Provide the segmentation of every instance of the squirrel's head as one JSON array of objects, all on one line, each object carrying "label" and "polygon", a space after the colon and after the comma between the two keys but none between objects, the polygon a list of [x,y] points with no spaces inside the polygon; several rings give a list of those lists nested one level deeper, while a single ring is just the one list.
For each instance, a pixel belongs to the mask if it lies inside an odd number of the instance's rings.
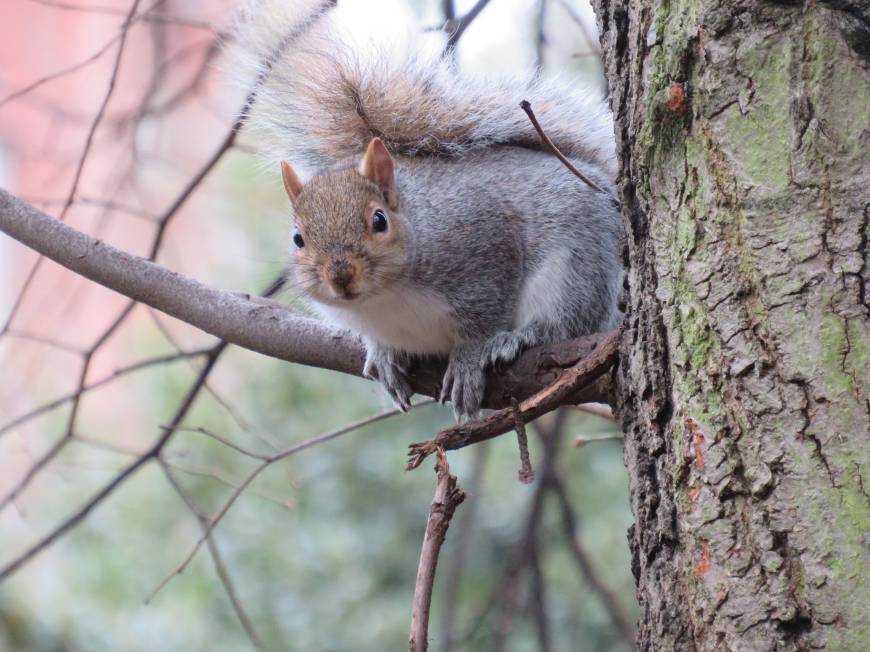
[{"label": "squirrel's head", "polygon": [[380,139],[374,138],[370,143],[359,165],[326,172],[316,176],[303,185],[290,165],[283,161],[281,165],[284,185],[293,205],[294,219],[291,260],[296,282],[306,295],[321,303],[349,307],[381,292],[401,278],[406,259],[407,228],[400,212],[392,157]]}]

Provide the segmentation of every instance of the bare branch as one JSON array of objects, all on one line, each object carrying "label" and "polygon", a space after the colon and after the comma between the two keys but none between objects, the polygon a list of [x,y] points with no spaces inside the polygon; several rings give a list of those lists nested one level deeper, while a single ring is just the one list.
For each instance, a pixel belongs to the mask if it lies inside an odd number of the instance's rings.
[{"label": "bare branch", "polygon": [[559,501],[562,514],[562,521],[570,548],[581,574],[588,585],[598,596],[608,613],[618,634],[629,646],[634,647],[635,641],[635,633],[634,628],[616,596],[599,577],[590,560],[588,554],[582,546],[577,536],[578,531],[576,514],[569,500],[564,484],[554,473],[549,480],[552,490],[556,495]]},{"label": "bare branch", "polygon": [[623,440],[623,434],[614,434],[612,435],[606,435],[595,437],[590,437],[586,435],[577,435],[573,441],[573,446],[576,448],[580,448],[589,444],[602,441]]},{"label": "bare branch", "polygon": [[513,398],[511,408],[513,412],[514,426],[517,436],[521,462],[521,468],[518,473],[518,477],[519,481],[525,484],[531,484],[534,480],[535,474],[530,461],[528,445],[528,440],[525,427],[525,423],[522,417],[518,401]]},{"label": "bare branch", "polygon": [[[131,25],[141,0],[133,0],[122,27],[118,49],[110,76],[108,86],[101,103],[87,133],[84,145],[74,174],[73,181],[64,206],[59,217],[60,221],[64,219],[76,196],[83,171],[93,143],[94,136],[104,116],[115,89]],[[161,3],[156,1],[155,6]]]},{"label": "bare branch", "polygon": [[419,562],[414,594],[409,647],[411,652],[425,652],[428,648],[428,622],[435,576],[440,551],[456,507],[464,501],[466,495],[458,488],[456,477],[450,474],[446,457],[442,451],[438,451],[436,466],[437,483],[428,518]]},{"label": "bare branch", "polygon": [[550,139],[543,130],[536,117],[531,107],[531,105],[527,100],[523,100],[520,105],[524,112],[528,115],[529,119],[537,132],[541,140],[550,151],[576,176],[590,187],[599,192],[610,195],[607,192],[581,172],[558,148]]},{"label": "bare branch", "polygon": [[518,418],[524,422],[528,422],[569,402],[573,402],[577,392],[606,372],[616,360],[620,332],[612,331],[603,337],[594,352],[563,373],[555,382],[519,404],[519,409],[508,408],[500,410],[483,419],[453,426],[442,431],[432,440],[414,443],[409,446],[409,461],[406,469],[416,469],[426,457],[439,449],[453,450],[493,438],[514,428]]},{"label": "bare branch", "polygon": [[[207,540],[208,548],[214,564],[215,569],[243,629],[256,650],[263,652],[265,648],[257,633],[238,596],[225,564],[213,536],[210,535]],[[169,466],[161,459],[161,467],[169,483],[179,496],[184,504],[197,520],[201,528],[205,531],[208,525],[208,519],[194,503],[192,499],[184,490]]]},{"label": "bare branch", "polygon": [[36,342],[61,350],[67,353],[78,355],[82,355],[83,351],[78,348],[55,339],[37,334],[13,330],[11,329],[4,334],[9,337]]},{"label": "bare branch", "polygon": [[[138,6],[141,0],[134,0],[123,24],[118,38],[120,42],[111,73],[108,88],[95,116],[90,125],[81,155],[75,170],[73,182],[59,217],[60,221],[64,220],[75,198],[83,170],[93,142],[93,138],[102,120],[109,102],[113,94],[129,31]],[[2,329],[0,335],[6,334],[22,304],[24,297],[37,274],[44,259],[41,255],[34,263],[27,275]],[[0,106],[14,97],[20,96],[20,92],[12,95],[0,102]],[[27,90],[32,90],[36,84],[29,86]],[[155,5],[166,0],[156,0]],[[91,60],[95,59],[100,55],[95,55]],[[88,366],[86,362],[85,369],[85,374]]]},{"label": "bare branch", "polygon": [[547,0],[538,0],[539,3],[538,14],[536,18],[535,58],[535,69],[539,74],[542,70],[544,62],[544,54],[547,43],[547,39],[545,31],[546,14],[547,6]]},{"label": "bare branch", "polygon": [[116,43],[120,40],[125,32],[125,29],[117,34],[89,56],[85,59],[40,78],[0,99],[0,107],[24,95],[49,82],[82,69],[97,60],[111,48]]},{"label": "bare branch", "polygon": [[[31,2],[56,9],[67,11],[74,11],[101,14],[120,17],[125,15],[124,10],[113,7],[96,5],[75,4],[54,0],[29,0]],[[154,6],[141,14],[136,18],[145,21],[150,22],[165,23],[214,31],[214,26],[208,22],[158,13],[153,13]]]},{"label": "bare branch", "polygon": [[[12,575],[25,564],[85,519],[89,513],[152,459],[158,456],[171,437],[172,431],[168,429],[152,446],[146,453],[131,463],[120,472],[82,506],[47,534],[0,570],[0,582]],[[206,364],[184,398],[172,421],[172,425],[178,425],[188,412],[212,368],[227,345],[221,342],[210,351]]]},{"label": "bare branch", "polygon": [[445,54],[454,51],[464,33],[485,7],[489,4],[490,0],[478,0],[473,7],[460,18],[455,18],[455,11],[448,12],[454,14],[453,17],[448,16],[448,21],[443,25],[443,30],[447,32],[449,36],[444,49]]},{"label": "bare branch", "polygon": [[[74,205],[85,205],[98,207],[108,211],[118,212],[148,222],[157,222],[157,216],[143,209],[100,198],[79,195],[73,202]],[[46,208],[57,206],[61,206],[66,202],[63,200],[51,199],[28,196],[22,196],[21,199],[26,202]]]},{"label": "bare branch", "polygon": [[583,20],[572,5],[566,0],[558,0],[563,8],[569,15],[573,22],[577,25],[587,44],[591,49],[591,51],[583,54],[587,56],[593,55],[596,56],[601,56],[600,46],[596,38],[593,38]]},{"label": "bare branch", "polygon": [[[250,296],[219,291],[141,258],[119,250],[82,233],[20,201],[5,191],[0,190],[0,230],[76,273],[210,333],[226,341],[275,358],[361,376],[365,351],[357,337],[318,321],[297,315],[279,306],[253,300]],[[509,404],[509,397],[526,398],[559,378],[562,371],[590,353],[601,340],[601,336],[590,336],[570,341],[537,347],[528,351],[504,372],[488,374],[485,407],[496,408]],[[446,361],[419,360],[412,368],[410,374],[415,392],[431,396],[438,395]],[[606,382],[591,386],[575,398],[584,401],[608,401],[609,387]]]},{"label": "bare branch", "polygon": [[538,638],[538,652],[551,652],[552,648],[550,629],[546,599],[546,587],[542,569],[540,544],[537,537],[535,537],[530,554],[529,568],[530,572],[530,585],[529,596],[530,608],[535,625]]},{"label": "bare branch", "polygon": [[[204,388],[208,392],[218,405],[222,407],[235,423],[243,430],[247,431],[250,427],[246,420],[242,418],[234,406],[217,391],[211,384],[207,382]],[[184,349],[176,340],[166,325],[162,322],[158,313],[149,307],[147,310],[149,316],[159,331],[163,336],[176,350],[180,351]],[[196,364],[191,359],[190,364],[192,369],[196,370]]]},{"label": "bare branch", "polygon": [[[146,602],[150,602],[159,591],[173,578],[183,573],[205,540],[223,518],[235,502],[253,481],[269,466],[294,454],[352,432],[371,424],[402,413],[400,409],[390,409],[345,425],[335,430],[311,438],[272,455],[263,460],[261,464],[256,467],[235,490],[214,517],[209,521],[208,526],[202,535],[182,562],[168,575],[161,581],[149,595]],[[412,404],[412,408],[433,404],[434,400],[431,399]],[[172,434],[168,427],[166,432]]]},{"label": "bare branch", "polygon": [[[268,460],[270,456],[249,450],[207,429],[200,427],[174,427],[175,432],[190,432],[202,434],[248,457],[262,461]],[[170,429],[169,426],[161,426],[162,429]]]},{"label": "bare branch", "polygon": [[513,612],[519,608],[520,600],[518,584],[519,577],[527,568],[532,561],[531,554],[537,532],[543,515],[545,498],[549,487],[547,480],[553,472],[566,416],[566,410],[557,410],[553,414],[550,424],[539,421],[534,424],[535,429],[539,431],[543,444],[543,452],[539,467],[539,480],[530,501],[529,510],[524,523],[521,535],[505,556],[502,574],[490,598],[485,605],[472,620],[473,624],[462,640],[467,641],[474,637],[479,628],[492,610],[499,609],[499,614],[492,643],[486,649],[503,650],[512,628]]},{"label": "bare branch", "polygon": [[443,616],[441,627],[441,652],[451,652],[456,642],[455,624],[458,607],[458,598],[468,552],[471,550],[474,531],[477,524],[477,511],[489,447],[485,443],[474,448],[473,464],[467,484],[467,494],[465,506],[455,527],[452,552],[446,561],[448,565],[443,587],[440,592],[440,600]]},{"label": "bare branch", "polygon": [[[253,106],[261,87],[271,70],[278,55],[296,38],[303,33],[320,17],[331,8],[335,6],[336,0],[322,0],[319,6],[312,10],[307,20],[300,23],[298,27],[285,37],[277,49],[267,60],[263,61],[260,73],[244,102],[233,124],[213,155],[193,177],[158,221],[158,227],[153,239],[149,260],[155,259],[170,221],[229,149],[233,146],[246,116]],[[141,0],[135,0],[121,35],[121,43],[113,71],[108,93],[88,136],[85,149],[80,160],[72,190],[60,216],[62,221],[74,198],[79,178],[92,137],[113,88],[129,26],[136,8]],[[43,257],[41,256],[34,264],[27,276],[23,285],[2,329],[0,335],[8,330],[23,300],[24,296],[39,270]],[[130,303],[107,332],[103,334],[103,339],[108,338],[111,334],[125,319],[134,306]],[[149,10],[154,8],[166,0],[156,0]],[[88,365],[86,360],[84,372],[86,373]]]},{"label": "bare branch", "polygon": [[617,421],[610,406],[602,404],[590,403],[572,406],[572,409],[599,417],[611,421]]},{"label": "bare branch", "polygon": [[146,359],[118,369],[109,375],[99,380],[79,388],[73,392],[44,404],[23,414],[0,427],[0,435],[4,434],[23,423],[42,415],[82,395],[129,374],[145,368],[169,363],[179,360],[207,355],[211,349],[200,349],[191,351],[182,351],[174,354],[164,355]]}]

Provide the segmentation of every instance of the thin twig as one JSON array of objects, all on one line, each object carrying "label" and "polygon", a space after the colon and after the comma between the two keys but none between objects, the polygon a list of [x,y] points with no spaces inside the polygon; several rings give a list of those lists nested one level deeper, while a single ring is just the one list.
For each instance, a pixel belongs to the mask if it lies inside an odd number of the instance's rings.
[{"label": "thin twig", "polygon": [[534,480],[535,474],[530,461],[527,436],[524,421],[521,414],[518,401],[514,398],[512,401],[512,408],[521,462],[521,468],[518,472],[518,478],[521,483],[526,484],[531,484]]},{"label": "thin twig", "polygon": [[[143,209],[104,199],[79,195],[74,201],[74,205],[87,205],[101,208],[107,211],[119,212],[129,216],[149,222],[157,222],[156,215]],[[21,196],[23,200],[33,204],[37,204],[46,209],[55,206],[62,206],[65,200],[41,198],[33,196]]]},{"label": "thin twig", "polygon": [[578,529],[576,512],[570,502],[563,482],[554,474],[550,479],[551,488],[559,500],[565,534],[581,575],[592,590],[599,598],[606,609],[619,635],[629,646],[634,647],[635,641],[635,633],[634,628],[616,596],[599,577],[590,560],[588,554],[582,546],[578,538]]},{"label": "thin twig", "polygon": [[[110,16],[121,16],[125,14],[124,10],[113,7],[96,5],[75,4],[52,0],[29,0],[34,3],[60,10],[104,14]],[[207,22],[190,19],[184,17],[167,15],[160,13],[153,13],[153,7],[140,14],[137,18],[143,21],[170,24],[214,31],[214,25]]]},{"label": "thin twig", "polygon": [[444,49],[445,54],[453,52],[464,33],[485,7],[489,4],[490,0],[478,0],[475,5],[460,18],[448,18],[447,22],[444,24],[443,29],[448,35],[448,39]]},{"label": "thin twig", "polygon": [[592,443],[604,441],[623,440],[623,434],[613,434],[611,435],[606,435],[595,437],[590,437],[586,435],[579,435],[574,438],[573,445],[577,449]]},{"label": "thin twig", "polygon": [[[126,20],[117,34],[103,45],[91,55],[85,59],[41,78],[23,87],[0,99],[0,107],[36,89],[44,84],[83,68],[92,63],[98,59],[123,37],[130,25],[143,17],[143,14],[139,14],[132,19],[129,23]],[[158,4],[166,0],[158,0],[158,2],[143,13],[150,11]]]},{"label": "thin twig", "polygon": [[4,334],[8,337],[16,338],[35,342],[46,345],[71,354],[82,355],[83,351],[76,347],[42,335],[11,329]]},{"label": "thin twig", "polygon": [[[269,460],[269,455],[259,453],[247,449],[209,430],[202,427],[174,427],[175,432],[189,432],[202,434],[248,457],[262,461]],[[163,429],[169,429],[169,426],[159,426]]]},{"label": "thin twig", "polygon": [[571,407],[572,409],[599,417],[611,421],[617,421],[610,406],[604,404],[590,403],[587,403]]},{"label": "thin twig", "polygon": [[579,170],[558,148],[550,139],[543,130],[536,117],[532,109],[531,105],[527,100],[523,100],[519,105],[527,115],[533,126],[537,132],[541,140],[554,155],[576,176],[590,187],[599,192],[610,195],[608,193]]},{"label": "thin twig", "polygon": [[[209,536],[207,542],[208,548],[214,564],[215,569],[242,627],[254,648],[259,651],[263,652],[265,648],[242,604],[213,536]],[[161,467],[168,481],[188,509],[194,516],[203,530],[207,529],[208,520],[204,513],[195,505],[192,499],[184,490],[170,467],[161,460]]]},{"label": "thin twig", "polygon": [[530,573],[529,603],[531,614],[535,624],[538,641],[538,652],[551,652],[552,648],[550,629],[546,599],[546,585],[542,569],[541,554],[539,537],[536,536],[533,541],[530,557],[529,569]]},{"label": "thin twig", "polygon": [[577,25],[589,47],[593,50],[583,54],[587,56],[593,55],[597,57],[601,55],[600,45],[596,39],[592,37],[584,21],[571,4],[566,0],[558,0],[563,8],[568,14],[574,23]]},{"label": "thin twig", "polygon": [[[389,409],[345,425],[339,428],[311,438],[276,453],[263,460],[237,487],[214,517],[210,519],[208,526],[201,537],[194,545],[186,557],[166,576],[159,583],[148,596],[146,602],[150,602],[169,582],[173,578],[183,573],[207,537],[221,521],[236,501],[252,482],[267,468],[276,462],[284,459],[309,448],[326,442],[359,429],[365,426],[402,413],[400,409]],[[429,399],[412,404],[412,408],[434,404],[434,399]]]},{"label": "thin twig", "polygon": [[[221,341],[209,351],[206,364],[182,401],[169,427],[145,453],[121,471],[80,508],[0,570],[0,581],[9,576],[79,523],[96,507],[149,461],[158,457],[189,410],[203,386],[217,359],[228,344]],[[254,103],[259,88],[274,61],[270,60],[263,63],[263,72],[246,99],[238,117],[218,150],[207,163],[192,179],[160,219],[152,244],[149,259],[154,260],[159,250],[169,221],[228,149],[232,146],[245,115]],[[72,246],[72,256],[87,259],[92,254],[91,247],[96,241],[80,234],[88,243],[84,248],[75,245],[54,233],[35,233],[40,229],[24,217],[25,223],[18,222],[27,212],[20,203],[16,204],[9,193],[0,190],[0,222],[31,228],[31,236],[42,238],[55,253],[65,251],[64,255],[69,255]],[[132,300],[85,354],[85,362],[79,377],[78,388],[72,397],[73,404],[65,435],[28,475],[28,480],[67,444],[72,441],[77,410],[92,357],[120,326],[135,305]],[[80,158],[72,188],[61,213],[62,218],[75,198],[78,184],[96,130],[101,120],[115,83],[131,21],[140,0],[134,0],[122,33],[121,42],[109,86],[109,90],[89,131],[84,150]],[[281,47],[285,47],[329,8],[335,5],[335,0],[324,0],[282,43]],[[0,334],[8,329],[39,266],[38,260],[26,280]],[[44,226],[65,226],[61,222],[40,214]],[[117,269],[125,275],[136,275],[133,269]],[[166,0],[157,0],[155,6]]]},{"label": "thin twig", "polygon": [[[148,260],[155,261],[170,222],[184,204],[224,155],[233,145],[242,126],[243,120],[255,103],[259,91],[277,55],[273,53],[272,57],[263,64],[263,69],[240,109],[234,123],[213,155],[194,176],[158,221],[157,229],[153,237]],[[79,159],[71,189],[58,219],[48,223],[55,227],[63,227],[62,223],[75,198],[82,173],[96,132],[114,89],[130,25],[140,0],[134,0],[127,18],[107,91],[99,110],[90,127],[83,151]],[[77,392],[73,398],[65,434],[36,462],[16,489],[17,494],[72,441],[80,404],[82,392]],[[124,307],[110,325],[84,354],[77,384],[78,389],[83,388],[94,357],[131,314],[136,304],[134,296]],[[5,323],[0,336],[8,330],[30,285],[35,278],[45,254],[42,255],[32,267]],[[281,47],[285,47],[314,21],[335,4],[334,0],[324,0],[318,9],[283,41]],[[56,251],[70,245],[61,241],[51,242]],[[12,195],[0,190],[0,204]],[[166,0],[155,0],[152,9]]]},{"label": "thin twig", "polygon": [[542,518],[548,484],[546,480],[553,471],[558,453],[558,448],[566,418],[566,410],[557,410],[553,415],[552,422],[548,425],[538,421],[534,425],[541,435],[543,450],[540,465],[540,476],[531,499],[526,518],[520,536],[505,556],[503,571],[489,599],[484,606],[471,620],[472,626],[460,640],[466,642],[474,638],[490,612],[496,609],[500,611],[493,642],[485,649],[498,650],[504,646],[512,628],[512,613],[519,608],[518,581],[530,562],[530,552]]},{"label": "thin twig", "polygon": [[[96,114],[89,127],[85,142],[75,170],[72,184],[58,219],[63,221],[74,201],[80,181],[93,141],[94,136],[103,118],[106,109],[114,91],[130,28],[139,4],[141,0],[134,0],[122,26],[119,38],[119,44],[109,81],[109,85]],[[9,329],[23,302],[24,297],[34,280],[45,257],[41,255],[34,263],[29,271],[3,326],[0,330],[0,335],[5,334]],[[20,96],[20,92],[12,95],[0,102],[0,106],[11,99]],[[151,8],[155,7],[166,0],[157,0]],[[32,85],[24,90],[32,90],[36,85]]]},{"label": "thin twig", "polygon": [[456,507],[464,501],[466,495],[458,488],[456,477],[450,475],[446,455],[438,450],[436,466],[437,483],[430,509],[419,562],[414,594],[409,645],[410,652],[425,652],[428,648],[428,623],[435,577],[440,551]]},{"label": "thin twig", "polygon": [[[211,383],[206,383],[205,389],[212,397],[226,412],[237,425],[243,430],[247,431],[250,427],[246,420],[241,417],[233,406],[213,387]],[[178,342],[169,329],[161,320],[157,312],[148,306],[147,311],[152,321],[163,336],[176,350],[181,351],[183,347]],[[191,360],[190,365],[192,369],[197,370],[195,364]]]},{"label": "thin twig", "polygon": [[[131,24],[141,0],[133,0],[123,25],[118,49],[111,73],[107,90],[87,133],[86,139],[75,170],[72,184],[58,219],[63,222],[74,201],[85,166],[92,146],[94,137],[114,92]],[[36,475],[61,453],[72,440],[82,393],[78,393],[73,399],[65,433],[59,440],[30,467],[24,477],[4,501],[0,502],[0,510],[28,485]],[[39,257],[32,267],[0,334],[8,331],[27,291],[36,276],[44,257]],[[93,356],[105,342],[114,330],[114,324],[84,355],[77,386],[80,390],[84,386]],[[127,314],[123,314],[115,323],[120,323]],[[164,1],[158,0],[152,7]]]},{"label": "thin twig", "polygon": [[440,629],[442,638],[440,648],[441,652],[451,652],[456,642],[455,623],[459,606],[459,594],[468,553],[471,549],[476,525],[478,524],[477,513],[489,447],[485,443],[472,449],[474,456],[471,471],[466,485],[467,489],[465,506],[455,527],[453,553],[446,560],[447,566],[444,587],[439,591],[443,617]]},{"label": "thin twig", "polygon": [[[63,221],[76,196],[83,171],[90,152],[95,134],[104,116],[115,89],[121,64],[127,43],[127,38],[138,7],[141,0],[133,0],[132,4],[123,24],[117,53],[110,76],[108,87],[96,114],[89,128],[83,148],[74,174],[73,181],[64,206],[58,218]],[[159,0],[152,5],[151,9],[159,5],[163,0]]]},{"label": "thin twig", "polygon": [[[105,485],[82,506],[61,523],[15,558],[0,570],[0,582],[5,580],[32,559],[85,519],[90,512],[113,493],[148,462],[158,456],[170,439],[171,431],[166,431],[152,446],[146,453],[127,466]],[[172,423],[179,424],[191,407],[209,373],[226,346],[223,341],[211,350],[204,368],[189,390],[177,411]]]},{"label": "thin twig", "polygon": [[539,4],[538,13],[536,20],[535,58],[535,69],[538,74],[543,70],[545,45],[547,44],[547,39],[545,31],[546,14],[547,6],[547,0],[538,0]]},{"label": "thin twig", "polygon": [[117,369],[106,377],[82,387],[73,392],[53,400],[29,411],[0,426],[0,436],[16,427],[32,419],[42,415],[74,399],[77,395],[81,395],[103,386],[131,373],[146,368],[158,365],[165,364],[192,357],[206,356],[211,349],[199,349],[190,351],[183,351],[173,354],[159,356],[142,360],[127,366]]}]

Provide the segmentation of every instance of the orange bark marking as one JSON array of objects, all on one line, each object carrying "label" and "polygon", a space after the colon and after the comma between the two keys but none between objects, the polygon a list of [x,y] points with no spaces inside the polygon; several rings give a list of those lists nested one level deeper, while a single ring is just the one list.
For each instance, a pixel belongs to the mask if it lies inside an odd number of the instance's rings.
[{"label": "orange bark marking", "polygon": [[675,83],[668,88],[668,99],[665,106],[672,112],[681,114],[686,112],[687,108],[686,93],[683,84]]},{"label": "orange bark marking", "polygon": [[691,439],[690,443],[694,456],[695,464],[698,469],[703,469],[704,465],[704,453],[702,448],[705,438],[698,423],[689,417],[685,417],[684,424]]},{"label": "orange bark marking", "polygon": [[701,577],[710,569],[711,565],[709,544],[706,541],[703,546],[701,558],[695,566],[693,572],[696,577]]}]

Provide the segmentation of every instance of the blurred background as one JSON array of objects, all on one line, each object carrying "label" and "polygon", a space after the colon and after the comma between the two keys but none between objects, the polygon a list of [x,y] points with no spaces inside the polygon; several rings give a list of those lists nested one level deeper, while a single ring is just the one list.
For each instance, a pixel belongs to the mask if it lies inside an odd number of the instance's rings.
[{"label": "blurred background", "polygon": [[[430,462],[414,472],[404,472],[407,443],[427,438],[453,421],[448,407],[429,405],[385,419],[268,465],[242,492],[238,491],[267,456],[391,407],[372,382],[281,362],[232,347],[220,353],[188,411],[181,408],[216,344],[209,336],[75,276],[0,234],[0,562],[5,568],[65,521],[155,442],[179,413],[181,427],[162,454],[129,476],[83,519],[0,584],[0,650],[162,650],[406,650],[415,573],[434,483]],[[261,293],[281,272],[288,241],[288,211],[278,174],[258,161],[256,141],[230,135],[245,94],[226,80],[233,74],[221,53],[236,2],[229,0],[3,0],[0,24],[0,186],[82,231],[219,288]],[[469,497],[454,517],[438,568],[430,632],[432,650],[628,650],[636,609],[625,532],[631,520],[619,430],[608,416],[565,409],[530,431],[531,454],[540,480],[530,486],[517,482],[518,454],[514,435],[449,454],[450,465]],[[481,8],[459,41],[455,62],[462,69],[509,74],[536,68],[602,87],[592,9],[581,0],[340,1],[339,10],[355,28],[389,36],[413,23],[428,29],[425,38],[445,41],[444,21]],[[239,495],[181,574],[180,565],[235,494]],[[553,462],[550,482],[540,483],[547,457]]]}]

